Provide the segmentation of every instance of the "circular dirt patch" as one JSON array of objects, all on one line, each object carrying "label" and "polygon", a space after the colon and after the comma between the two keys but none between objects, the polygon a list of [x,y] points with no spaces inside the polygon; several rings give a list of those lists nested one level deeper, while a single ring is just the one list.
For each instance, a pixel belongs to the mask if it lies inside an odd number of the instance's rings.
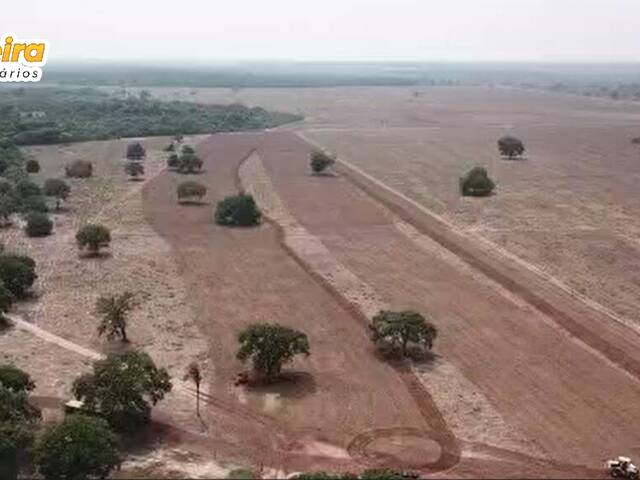
[{"label": "circular dirt patch", "polygon": [[440,442],[432,432],[410,428],[389,428],[366,432],[355,437],[348,446],[348,451],[351,456],[374,466],[400,467],[410,469],[439,469],[445,466],[441,464],[444,449]]}]

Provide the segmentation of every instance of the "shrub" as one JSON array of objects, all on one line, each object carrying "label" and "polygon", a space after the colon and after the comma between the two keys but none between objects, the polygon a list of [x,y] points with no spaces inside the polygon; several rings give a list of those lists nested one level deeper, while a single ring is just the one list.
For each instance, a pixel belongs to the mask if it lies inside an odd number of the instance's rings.
[{"label": "shrub", "polygon": [[47,430],[36,446],[35,453],[35,461],[39,472],[46,480],[103,478],[107,478],[112,470],[120,464],[118,449],[120,445],[119,439],[111,430],[105,420],[84,415],[74,414],[66,417],[62,423]]},{"label": "shrub", "polygon": [[29,392],[35,388],[35,384],[32,380],[29,374],[11,364],[0,365],[0,385],[3,387],[16,392]]},{"label": "shrub", "polygon": [[29,197],[42,195],[41,187],[35,183],[29,180],[20,180],[16,185],[15,189],[16,193],[20,199],[25,199]]},{"label": "shrub", "polygon": [[175,150],[175,146],[173,142],[169,144],[163,149],[163,151],[168,152],[174,152]]},{"label": "shrub", "polygon": [[22,200],[20,209],[23,213],[36,212],[43,213],[47,213],[49,210],[46,200],[42,195],[38,195],[36,196],[30,196]]},{"label": "shrub", "polygon": [[50,178],[45,181],[43,188],[44,194],[49,197],[52,197],[56,199],[56,210],[59,210],[60,206],[60,202],[66,200],[70,192],[70,187],[64,180],[55,178]]},{"label": "shrub", "polygon": [[236,357],[243,362],[251,359],[255,371],[262,375],[269,382],[276,380],[280,375],[283,364],[291,361],[295,355],[300,354],[309,355],[309,345],[307,335],[299,331],[276,324],[256,324],[250,326],[238,335],[240,346]]},{"label": "shrub", "polygon": [[144,176],[144,165],[139,162],[133,161],[131,162],[127,162],[124,167],[125,173],[129,175],[131,179],[137,180],[139,176]]},{"label": "shrub", "polygon": [[323,172],[330,166],[335,163],[335,158],[331,156],[320,150],[314,150],[311,154],[310,159],[310,163],[313,173],[318,174]]},{"label": "shrub", "polygon": [[35,263],[30,257],[12,254],[2,254],[0,257],[0,279],[6,288],[11,294],[17,298],[23,298],[31,287],[37,278],[35,271]]},{"label": "shrub", "polygon": [[519,139],[515,137],[511,136],[504,136],[498,140],[498,147],[501,155],[506,156],[510,159],[520,156],[525,152],[525,148],[523,142]]},{"label": "shrub", "polygon": [[170,169],[175,169],[179,167],[180,163],[180,159],[178,155],[174,153],[168,156],[167,165]]},{"label": "shrub", "polygon": [[87,224],[79,229],[76,235],[76,241],[81,249],[87,248],[92,255],[98,255],[100,248],[108,246],[111,240],[111,237],[109,229],[99,224]]},{"label": "shrub", "polygon": [[203,165],[202,161],[199,157],[194,154],[190,153],[183,153],[180,158],[177,168],[179,173],[188,174],[192,174],[196,173],[200,171]]},{"label": "shrub", "polygon": [[218,202],[215,214],[215,222],[220,225],[227,226],[254,226],[259,224],[261,217],[261,213],[258,208],[252,195],[242,193],[238,195],[229,196]]},{"label": "shrub", "polygon": [[382,340],[400,348],[404,357],[408,353],[407,348],[409,343],[417,344],[425,347],[430,350],[437,335],[436,327],[425,319],[420,313],[410,311],[395,312],[394,311],[381,311],[374,317],[370,327],[372,334],[372,341],[377,342]]},{"label": "shrub", "polygon": [[181,150],[182,154],[195,154],[195,152],[194,148],[188,145],[183,145]]},{"label": "shrub", "polygon": [[26,172],[31,174],[32,173],[38,173],[40,170],[40,166],[37,160],[33,159],[28,159],[25,165],[26,171]]},{"label": "shrub", "polygon": [[10,219],[12,214],[17,212],[19,208],[19,202],[16,196],[13,185],[10,181],[0,178],[0,227],[5,227],[11,224]]},{"label": "shrub", "polygon": [[146,151],[143,146],[138,142],[127,145],[126,158],[130,160],[140,160],[146,156]]},{"label": "shrub", "polygon": [[199,183],[192,181],[186,181],[179,184],[177,188],[177,194],[179,202],[186,201],[184,200],[191,201],[195,198],[197,202],[200,202],[207,193],[207,188],[203,185]]},{"label": "shrub", "polygon": [[50,235],[53,228],[53,223],[46,213],[36,212],[38,211],[32,211],[27,216],[25,230],[28,237],[41,237]]},{"label": "shrub", "polygon": [[490,196],[495,187],[495,183],[489,178],[487,170],[482,167],[474,167],[464,176],[460,178],[460,188],[463,196]]},{"label": "shrub", "polygon": [[74,178],[88,178],[92,176],[93,171],[93,167],[91,162],[83,160],[76,160],[70,164],[65,166],[65,173],[67,177]]}]

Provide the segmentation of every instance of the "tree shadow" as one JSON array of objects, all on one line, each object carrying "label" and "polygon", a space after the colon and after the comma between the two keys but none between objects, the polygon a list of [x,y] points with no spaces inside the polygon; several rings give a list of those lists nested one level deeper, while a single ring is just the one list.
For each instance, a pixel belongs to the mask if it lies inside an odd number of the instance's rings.
[{"label": "tree shadow", "polygon": [[317,391],[317,384],[313,375],[307,372],[301,371],[285,371],[277,381],[269,383],[254,378],[246,387],[247,391],[256,394],[277,394],[286,399],[301,399],[313,394]]},{"label": "tree shadow", "polygon": [[427,349],[417,345],[408,346],[406,355],[405,356],[400,348],[390,345],[385,345],[383,344],[374,350],[374,356],[380,361],[388,363],[396,366],[404,363],[410,361],[416,364],[423,365],[433,364],[439,357],[438,355]]},{"label": "tree shadow", "polygon": [[211,205],[211,203],[206,201],[188,200],[180,200],[179,202],[178,200],[178,204],[182,206],[197,207],[202,207],[206,206]]}]

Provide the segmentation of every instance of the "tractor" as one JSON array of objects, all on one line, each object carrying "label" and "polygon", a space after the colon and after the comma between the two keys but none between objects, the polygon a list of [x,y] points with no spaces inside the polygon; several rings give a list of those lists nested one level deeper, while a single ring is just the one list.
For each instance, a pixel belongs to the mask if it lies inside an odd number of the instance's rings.
[{"label": "tractor", "polygon": [[640,478],[638,469],[631,461],[628,457],[619,456],[616,460],[610,460],[606,462],[606,467],[612,477],[615,478],[637,480]]}]

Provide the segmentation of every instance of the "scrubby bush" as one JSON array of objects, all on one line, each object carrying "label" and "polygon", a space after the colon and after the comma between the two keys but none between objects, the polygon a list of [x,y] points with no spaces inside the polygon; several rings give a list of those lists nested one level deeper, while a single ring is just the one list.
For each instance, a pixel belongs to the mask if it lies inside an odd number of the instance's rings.
[{"label": "scrubby bush", "polygon": [[201,170],[203,165],[203,161],[196,155],[192,153],[183,153],[180,157],[179,162],[177,168],[178,172],[184,174],[192,174],[197,173]]},{"label": "scrubby bush", "polygon": [[24,298],[31,287],[37,278],[35,271],[35,262],[30,257],[12,254],[0,254],[0,280],[13,296],[17,298]]},{"label": "scrubby bush", "polygon": [[103,479],[108,477],[111,471],[119,465],[121,461],[118,454],[120,443],[118,438],[111,430],[107,422],[103,419],[79,414],[68,415],[61,424],[49,428],[36,445],[35,454],[35,462],[38,468],[38,472],[47,480]]},{"label": "scrubby bush", "polygon": [[207,188],[203,185],[199,183],[192,181],[186,181],[179,184],[177,188],[177,194],[179,202],[192,201],[200,202],[207,193]]},{"label": "scrubby bush", "polygon": [[139,160],[143,159],[146,155],[146,151],[143,146],[138,142],[127,145],[126,158],[130,160]]},{"label": "scrubby bush", "polygon": [[136,180],[140,177],[144,175],[144,165],[141,163],[136,161],[132,161],[126,163],[124,167],[125,173],[128,174],[131,179]]},{"label": "scrubby bush", "polygon": [[101,248],[106,247],[110,244],[111,238],[109,229],[100,224],[87,224],[79,229],[76,235],[76,239],[78,246],[82,249],[87,248],[91,255],[98,255]]},{"label": "scrubby bush", "polygon": [[33,182],[25,179],[20,181],[16,184],[15,191],[19,198],[23,200],[29,197],[36,196],[42,196],[42,191],[40,186]]},{"label": "scrubby bush", "polygon": [[310,156],[310,165],[313,173],[318,174],[323,172],[330,166],[335,163],[335,158],[329,155],[321,150],[314,150]]},{"label": "scrubby bush", "polygon": [[40,166],[38,161],[34,159],[28,159],[25,165],[26,172],[31,174],[34,173],[38,173],[40,170]]},{"label": "scrubby bush", "polygon": [[80,160],[76,160],[70,164],[65,166],[65,173],[67,177],[74,178],[88,178],[92,176],[93,172],[93,166],[90,161]]},{"label": "scrubby bush", "polygon": [[168,156],[167,164],[168,168],[172,169],[176,169],[178,168],[180,163],[180,159],[178,155],[174,153]]},{"label": "scrubby bush", "polygon": [[487,170],[482,167],[474,167],[464,176],[460,178],[460,188],[463,196],[487,196],[491,195],[495,187],[495,183],[489,178]]},{"label": "scrubby bush", "polygon": [[50,178],[45,181],[43,188],[44,193],[46,196],[55,198],[56,202],[56,210],[59,210],[60,206],[60,202],[65,200],[68,198],[70,191],[70,187],[64,180],[55,178]]},{"label": "scrubby bush", "polygon": [[498,147],[501,155],[508,157],[509,159],[513,159],[524,154],[525,148],[523,142],[519,139],[515,137],[507,135],[503,137],[498,140]]},{"label": "scrubby bush", "polygon": [[227,196],[222,201],[218,202],[215,213],[215,221],[218,225],[229,226],[254,226],[259,224],[262,215],[256,204],[252,195],[242,193],[237,195]]},{"label": "scrubby bush", "polygon": [[50,235],[53,228],[53,223],[47,214],[35,211],[31,211],[27,216],[26,221],[25,231],[28,237],[41,237]]},{"label": "scrubby bush", "polygon": [[426,348],[430,350],[437,335],[437,328],[419,313],[411,311],[406,311],[396,312],[383,310],[373,317],[370,327],[373,342],[385,342],[392,345],[395,348],[399,348],[405,357],[408,352],[408,345],[412,343]]}]

